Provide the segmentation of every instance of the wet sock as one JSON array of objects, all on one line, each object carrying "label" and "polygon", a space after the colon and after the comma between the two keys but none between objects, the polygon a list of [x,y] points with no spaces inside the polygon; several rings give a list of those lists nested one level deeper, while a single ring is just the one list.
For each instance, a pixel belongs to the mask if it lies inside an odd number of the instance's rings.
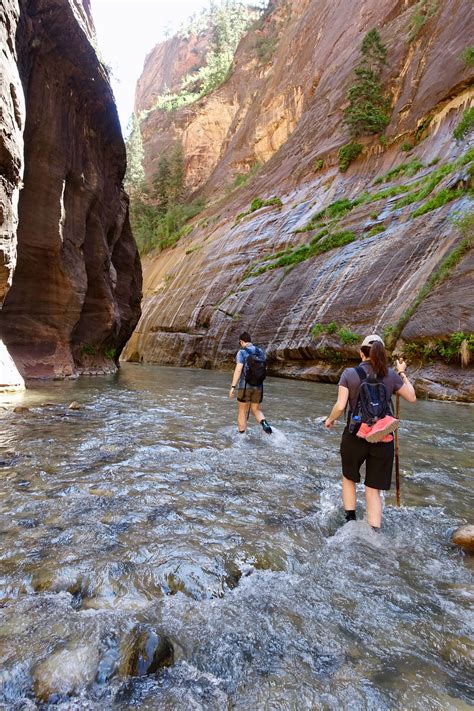
[{"label": "wet sock", "polygon": [[346,522],[353,521],[357,520],[356,519],[356,511],[354,510],[345,510],[345,516]]}]

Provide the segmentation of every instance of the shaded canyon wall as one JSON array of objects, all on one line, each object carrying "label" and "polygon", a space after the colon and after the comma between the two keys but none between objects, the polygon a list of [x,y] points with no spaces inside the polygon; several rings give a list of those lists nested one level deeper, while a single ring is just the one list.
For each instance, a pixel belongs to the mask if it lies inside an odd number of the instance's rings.
[{"label": "shaded canyon wall", "polygon": [[[142,124],[146,174],[150,180],[161,149],[176,140],[183,142],[187,191],[208,197],[208,208],[195,222],[193,231],[168,250],[145,258],[143,316],[124,354],[127,359],[207,367],[228,367],[236,350],[238,333],[245,328],[267,349],[274,374],[335,381],[343,366],[357,357],[357,345],[342,342],[337,333],[310,334],[314,324],[336,324],[358,334],[391,329],[396,349],[433,347],[455,333],[473,334],[472,251],[468,246],[444,280],[436,284],[429,281],[467,238],[453,218],[472,212],[472,165],[469,140],[455,141],[452,133],[465,109],[473,104],[473,71],[460,57],[472,40],[473,4],[467,0],[439,3],[414,34],[414,18],[422,3],[394,0],[293,1],[273,5],[259,29],[251,31],[239,45],[230,78],[217,90],[192,105],[171,113],[151,111]],[[383,82],[393,107],[383,146],[376,137],[363,139],[364,154],[343,173],[338,170],[338,149],[349,140],[342,118],[364,34],[376,26],[388,50]],[[446,362],[435,356],[431,359],[410,358],[419,393],[439,397],[474,399],[472,368],[461,368],[456,359]],[[309,256],[295,264],[268,269],[285,249],[292,253],[300,246]],[[316,213],[344,198],[352,205],[333,219],[328,215],[309,225]],[[344,245],[319,252],[310,246],[349,231],[353,235]],[[279,197],[282,205],[263,207],[237,220],[255,198]],[[255,178],[244,188],[233,189],[234,178],[259,163],[263,164]],[[254,49],[263,36],[275,42],[272,59],[262,62]],[[440,190],[449,200],[415,215]],[[419,167],[411,174],[386,172],[416,159]],[[414,195],[412,203],[401,204],[405,195]],[[421,301],[417,296],[427,284],[431,284]]]},{"label": "shaded canyon wall", "polygon": [[119,121],[107,73],[96,55],[89,2],[60,0],[8,1],[2,4],[2,30],[9,53],[2,56],[2,74],[11,77],[8,84],[2,81],[1,147],[2,167],[1,218],[3,263],[2,282],[3,305],[0,315],[1,336],[21,373],[26,377],[69,377],[85,372],[113,372],[121,351],[140,316],[141,266],[128,219],[128,199],[122,187],[126,159]]}]

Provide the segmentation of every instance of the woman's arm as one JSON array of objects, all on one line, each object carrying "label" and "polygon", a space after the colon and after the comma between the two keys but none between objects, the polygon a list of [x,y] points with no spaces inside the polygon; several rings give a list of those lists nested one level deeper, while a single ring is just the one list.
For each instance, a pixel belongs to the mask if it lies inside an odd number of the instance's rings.
[{"label": "woman's arm", "polygon": [[243,364],[239,363],[238,363],[235,368],[233,374],[231,387],[229,393],[229,398],[232,399],[235,393],[235,390],[238,384],[243,367]]},{"label": "woman's arm", "polygon": [[416,394],[413,386],[409,380],[406,374],[406,364],[403,359],[397,360],[397,373],[401,378],[403,382],[403,385],[400,389],[396,391],[396,395],[398,395],[408,402],[412,403],[416,402]]},{"label": "woman's arm", "polygon": [[349,391],[347,387],[339,385],[338,390],[338,395],[337,400],[329,416],[324,423],[326,428],[331,428],[336,420],[344,413],[348,400],[349,395]]}]

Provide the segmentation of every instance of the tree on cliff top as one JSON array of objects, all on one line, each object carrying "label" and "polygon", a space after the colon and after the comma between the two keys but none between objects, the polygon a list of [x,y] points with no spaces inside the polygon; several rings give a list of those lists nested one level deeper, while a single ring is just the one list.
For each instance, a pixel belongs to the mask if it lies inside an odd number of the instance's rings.
[{"label": "tree on cliff top", "polygon": [[144,157],[144,152],[142,139],[139,122],[135,114],[132,114],[128,127],[128,137],[125,142],[127,157],[127,167],[124,182],[125,190],[132,196],[138,193],[142,193],[144,189],[145,177],[143,165]]},{"label": "tree on cliff top", "polygon": [[376,29],[372,29],[366,34],[361,45],[362,60],[354,71],[355,80],[348,92],[349,105],[344,112],[344,120],[353,138],[368,135],[383,133],[390,121],[390,102],[382,95],[381,76],[386,60],[387,49],[382,43],[379,33]]}]

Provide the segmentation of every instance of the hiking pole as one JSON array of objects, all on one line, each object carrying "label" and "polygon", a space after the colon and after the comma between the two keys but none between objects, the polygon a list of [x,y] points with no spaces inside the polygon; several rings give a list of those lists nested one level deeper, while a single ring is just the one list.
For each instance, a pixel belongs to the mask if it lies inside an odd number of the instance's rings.
[{"label": "hiking pole", "polygon": [[[399,449],[399,438],[398,433],[399,431],[397,427],[394,434],[395,444],[395,459],[396,481],[396,501],[397,507],[400,507],[400,472]],[[400,397],[397,393],[396,398],[396,411],[395,416],[398,421],[400,418]]]}]

